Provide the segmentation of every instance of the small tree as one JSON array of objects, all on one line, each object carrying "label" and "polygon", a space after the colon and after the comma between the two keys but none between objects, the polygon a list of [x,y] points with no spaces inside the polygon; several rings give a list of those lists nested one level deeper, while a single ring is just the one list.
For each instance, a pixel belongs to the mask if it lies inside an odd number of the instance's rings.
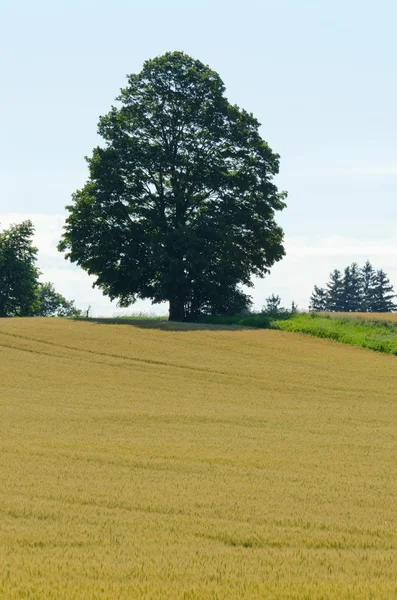
[{"label": "small tree", "polygon": [[267,298],[266,299],[266,303],[264,308],[263,309],[264,312],[271,314],[278,314],[280,310],[281,299],[279,295],[277,295],[277,296],[273,294]]},{"label": "small tree", "polygon": [[324,288],[321,288],[315,285],[314,290],[310,298],[309,311],[316,312],[322,312],[328,310],[327,303],[327,293]]},{"label": "small tree", "polygon": [[38,288],[38,280],[39,272],[36,266],[37,248],[33,245],[32,238],[35,230],[31,221],[27,220],[19,224],[14,224],[7,229],[0,233],[0,317],[25,316],[33,315],[39,306]]},{"label": "small tree", "polygon": [[38,283],[39,306],[33,315],[46,317],[50,316],[71,317],[80,315],[81,311],[74,306],[74,301],[69,301],[56,291],[53,284],[49,282],[45,283]]},{"label": "small tree", "polygon": [[341,272],[336,269],[330,274],[330,280],[327,285],[327,310],[333,312],[340,312],[344,310],[345,302],[345,287]]},{"label": "small tree", "polygon": [[391,284],[389,279],[383,270],[377,270],[374,283],[372,306],[372,312],[393,312],[397,307],[393,299],[396,297],[393,287]]}]

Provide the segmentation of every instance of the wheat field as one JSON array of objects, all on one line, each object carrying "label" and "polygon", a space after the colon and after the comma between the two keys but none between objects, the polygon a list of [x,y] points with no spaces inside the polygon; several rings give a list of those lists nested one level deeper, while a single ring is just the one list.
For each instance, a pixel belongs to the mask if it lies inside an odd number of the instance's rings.
[{"label": "wheat field", "polygon": [[11,599],[226,599],[234,598],[307,599],[395,598],[397,594],[397,358],[303,335],[267,330],[228,330],[214,327],[202,330],[177,331],[135,326],[76,322],[60,319],[1,319],[0,324],[0,598]]},{"label": "wheat field", "polygon": [[365,319],[375,321],[390,321],[393,323],[397,323],[397,313],[393,313],[389,312],[385,313],[361,312],[349,312],[345,313],[341,312],[321,312],[317,313],[319,316],[325,315],[336,318],[344,317]]}]

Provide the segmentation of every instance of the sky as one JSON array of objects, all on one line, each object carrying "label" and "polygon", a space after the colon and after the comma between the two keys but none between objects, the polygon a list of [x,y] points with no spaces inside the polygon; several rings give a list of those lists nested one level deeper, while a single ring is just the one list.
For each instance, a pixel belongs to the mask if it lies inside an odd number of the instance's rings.
[{"label": "sky", "polygon": [[331,270],[369,259],[377,269],[385,269],[397,291],[397,119],[396,38],[397,4],[394,0],[255,0],[152,1],[143,3],[130,0],[34,0],[0,1],[0,84],[0,228],[30,218],[36,227],[35,242],[39,249],[38,262],[43,281],[52,281],[59,292],[85,310],[90,304],[93,316],[141,312],[166,315],[167,307],[140,300],[124,312],[92,286],[93,278],[68,261],[56,250],[72,193],[83,186],[89,175],[84,157],[103,141],[97,134],[98,116],[108,113],[128,74],[140,72],[144,60],[178,49],[211,66],[223,79],[229,101],[253,113],[261,123],[261,135],[280,156],[280,173],[274,181],[280,190],[288,190],[287,208],[275,217],[285,232],[286,257],[272,268],[270,276],[255,281],[251,292],[255,308],[261,309],[270,293],[279,294],[285,307],[294,300],[302,310],[307,308],[314,284],[325,285]]}]

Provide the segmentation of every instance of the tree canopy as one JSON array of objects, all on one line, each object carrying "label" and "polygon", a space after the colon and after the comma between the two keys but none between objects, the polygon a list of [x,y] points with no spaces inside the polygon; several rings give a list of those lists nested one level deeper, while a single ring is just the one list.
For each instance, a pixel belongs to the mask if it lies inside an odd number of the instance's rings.
[{"label": "tree canopy", "polygon": [[37,284],[39,272],[36,266],[37,250],[32,241],[34,230],[32,222],[28,220],[19,224],[15,224],[0,233],[0,317],[15,316],[32,316],[39,306],[39,300],[37,292]]},{"label": "tree canopy", "polygon": [[279,193],[272,180],[279,170],[279,158],[259,135],[260,123],[249,113],[230,103],[224,95],[225,87],[219,75],[207,66],[181,52],[172,52],[145,62],[141,73],[128,76],[128,84],[117,99],[120,104],[100,119],[98,130],[106,145],[95,148],[89,162],[89,178],[85,186],[74,194],[59,249],[71,260],[96,277],[95,285],[122,306],[128,306],[138,298],[149,298],[155,303],[170,301],[170,320],[182,320],[213,312],[237,312],[250,305],[250,297],[243,293],[240,285],[251,286],[251,275],[263,277],[272,265],[284,256],[283,231],[275,222],[275,212],[284,209],[286,193]]},{"label": "tree canopy", "polygon": [[28,220],[18,224],[14,224],[0,232],[0,317],[29,316],[76,316],[81,313],[74,305],[74,301],[68,301],[60,294],[56,292],[52,282],[43,283],[39,281],[40,272],[36,264],[37,258],[37,249],[33,244],[34,225]]},{"label": "tree canopy", "polygon": [[393,287],[385,272],[381,270],[375,271],[368,259],[362,268],[355,263],[345,268],[343,276],[339,270],[335,270],[331,273],[326,289],[315,286],[310,300],[310,310],[317,312],[325,311],[334,312],[391,312],[397,309]]}]

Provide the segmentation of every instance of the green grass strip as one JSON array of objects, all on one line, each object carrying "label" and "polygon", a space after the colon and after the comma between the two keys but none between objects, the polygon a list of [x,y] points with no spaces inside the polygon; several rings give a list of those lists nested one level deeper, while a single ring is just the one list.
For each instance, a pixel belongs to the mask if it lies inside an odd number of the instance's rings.
[{"label": "green grass strip", "polygon": [[397,324],[392,322],[363,319],[356,317],[348,317],[324,316],[312,313],[306,313],[304,314],[293,314],[289,319],[283,320],[274,320],[272,326],[277,329],[285,331],[305,333],[321,338],[326,338],[335,340],[339,342],[371,349],[382,353],[397,355]]}]

